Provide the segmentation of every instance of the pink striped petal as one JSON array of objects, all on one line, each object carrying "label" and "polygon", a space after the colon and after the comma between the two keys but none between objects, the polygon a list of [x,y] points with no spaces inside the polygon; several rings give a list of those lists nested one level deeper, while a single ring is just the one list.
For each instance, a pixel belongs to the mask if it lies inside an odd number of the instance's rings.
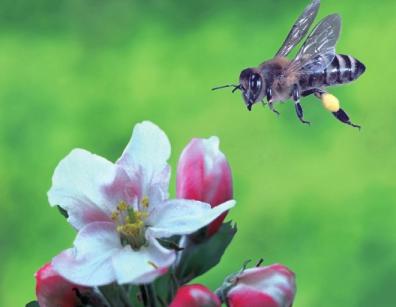
[{"label": "pink striped petal", "polygon": [[68,281],[59,275],[54,269],[50,263],[48,263],[38,270],[35,275],[36,279],[36,295],[40,306],[43,307],[62,306],[63,307],[74,307],[81,303],[78,298],[74,289],[78,289],[79,293],[84,293],[91,290],[89,288],[77,285]]},{"label": "pink striped petal", "polygon": [[197,284],[189,285],[180,287],[177,292],[174,298],[169,307],[186,307],[184,306],[193,307],[220,307],[221,303],[219,299],[216,295],[203,285]]},{"label": "pink striped petal", "polygon": [[[179,160],[177,172],[177,197],[180,198],[196,200],[209,203],[213,207],[218,205],[228,200],[232,199],[233,195],[231,170],[225,156],[219,149],[219,140],[216,136],[206,139],[193,139],[186,147],[183,151]],[[225,217],[226,213],[211,223],[208,229],[208,234],[210,235],[216,232],[221,225]]]},{"label": "pink striped petal", "polygon": [[293,302],[296,290],[295,279],[295,275],[285,266],[278,264],[267,266],[248,269],[237,276],[237,285],[229,291],[227,296],[234,304],[230,305],[234,307],[243,306],[238,303],[248,300],[252,302],[250,306],[275,307],[291,307]]},{"label": "pink striped petal", "polygon": [[245,285],[241,285],[235,287],[228,295],[228,302],[230,307],[242,307],[246,306],[253,307],[280,307],[276,301],[269,295],[256,290],[256,289]]}]

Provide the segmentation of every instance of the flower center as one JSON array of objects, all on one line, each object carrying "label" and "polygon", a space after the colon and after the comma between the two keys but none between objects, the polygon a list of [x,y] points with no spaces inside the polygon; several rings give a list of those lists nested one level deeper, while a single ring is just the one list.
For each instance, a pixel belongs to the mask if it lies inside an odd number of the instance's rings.
[{"label": "flower center", "polygon": [[[125,202],[121,201],[118,205],[116,210],[112,214],[112,219],[117,225],[116,229],[118,233],[120,233],[121,242],[124,246],[129,244],[134,250],[137,250],[141,247],[146,244],[145,231],[145,221],[148,215],[147,211],[141,211],[135,210]],[[141,202],[143,208],[146,209],[149,203],[146,196]]]}]

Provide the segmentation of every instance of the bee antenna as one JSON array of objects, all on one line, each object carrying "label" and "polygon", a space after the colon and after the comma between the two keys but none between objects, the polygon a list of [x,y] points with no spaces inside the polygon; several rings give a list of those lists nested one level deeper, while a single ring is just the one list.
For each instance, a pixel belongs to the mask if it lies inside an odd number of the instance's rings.
[{"label": "bee antenna", "polygon": [[238,90],[242,90],[243,89],[241,85],[237,85],[239,86],[234,86],[236,87],[232,90],[232,94],[233,93]]},{"label": "bee antenna", "polygon": [[231,84],[229,85],[225,85],[212,88],[211,90],[217,90],[225,88],[231,87],[235,88],[232,90],[233,94],[236,90],[240,90],[241,89],[241,85],[240,84],[236,85]]}]

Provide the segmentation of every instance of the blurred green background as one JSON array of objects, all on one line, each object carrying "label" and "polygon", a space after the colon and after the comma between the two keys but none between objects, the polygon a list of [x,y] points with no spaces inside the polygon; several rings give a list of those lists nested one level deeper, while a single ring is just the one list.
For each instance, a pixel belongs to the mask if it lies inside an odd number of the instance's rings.
[{"label": "blurred green background", "polygon": [[254,66],[274,55],[295,20],[309,1],[264,1],[215,1],[39,0],[32,1],[2,0],[0,6],[0,306],[22,306],[34,297],[34,272],[54,255],[72,244],[74,232],[57,211],[49,207],[46,195],[55,166],[72,148],[81,147],[113,160],[119,156],[128,141],[134,124],[145,119],[152,120],[165,130],[171,140],[173,152],[171,163],[174,171],[179,153],[191,138],[218,135],[233,170],[235,194],[238,204],[229,216],[238,223],[239,232],[219,266],[199,280],[214,289],[220,284],[224,276],[239,269],[244,259],[264,257],[266,263],[281,262],[291,267],[297,273],[298,291],[295,307],[318,306],[395,306],[394,291],[396,284],[396,106],[394,95],[396,1],[322,1],[319,18],[338,11],[343,19],[343,30],[338,46],[338,52],[353,55],[366,64],[368,70],[356,83],[331,90],[340,100],[354,122],[364,126],[361,132],[338,122],[313,98],[304,99],[305,118],[313,122],[311,127],[300,124],[291,103],[278,106],[280,118],[258,105],[248,113],[239,95],[225,91],[211,92],[210,87],[236,81],[242,68]]}]

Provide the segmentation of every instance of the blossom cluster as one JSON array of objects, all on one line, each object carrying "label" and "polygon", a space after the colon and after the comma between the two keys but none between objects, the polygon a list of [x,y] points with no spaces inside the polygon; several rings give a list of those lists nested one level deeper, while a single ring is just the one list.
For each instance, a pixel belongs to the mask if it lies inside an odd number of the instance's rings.
[{"label": "blossom cluster", "polygon": [[102,306],[169,306],[173,307],[190,306],[232,306],[291,307],[296,290],[294,274],[286,267],[278,264],[248,268],[244,265],[241,270],[228,276],[215,292],[200,284],[188,284],[195,278],[205,273],[217,264],[236,233],[235,223],[223,222],[228,212],[234,205],[231,169],[225,156],[219,148],[219,140],[216,136],[205,139],[192,139],[180,156],[177,169],[175,198],[170,197],[169,191],[171,146],[165,133],[153,123],[146,121],[136,125],[131,138],[120,158],[114,163],[82,149],[74,149],[59,163],[54,172],[48,196],[50,205],[59,208],[76,232],[73,246],[57,255],[36,272],[36,301],[26,305],[43,307]]}]

